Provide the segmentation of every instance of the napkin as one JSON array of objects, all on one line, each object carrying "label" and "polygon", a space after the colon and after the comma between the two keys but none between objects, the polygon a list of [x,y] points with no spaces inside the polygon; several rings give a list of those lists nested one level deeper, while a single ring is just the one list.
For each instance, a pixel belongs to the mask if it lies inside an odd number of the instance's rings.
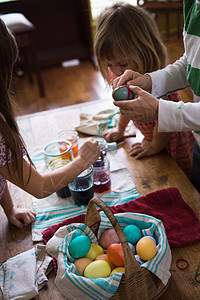
[{"label": "napkin", "polygon": [[31,299],[36,296],[41,288],[45,285],[48,280],[46,276],[52,269],[52,258],[47,254],[45,245],[37,245],[36,247],[24,252],[17,255],[7,260],[0,268],[0,299],[13,300],[22,299],[26,300]]}]

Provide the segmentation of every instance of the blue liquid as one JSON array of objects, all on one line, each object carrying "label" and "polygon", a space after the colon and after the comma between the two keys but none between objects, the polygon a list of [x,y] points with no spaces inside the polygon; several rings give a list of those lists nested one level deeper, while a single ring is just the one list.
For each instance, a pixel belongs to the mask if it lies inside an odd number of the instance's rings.
[{"label": "blue liquid", "polygon": [[73,199],[76,204],[80,206],[81,205],[87,205],[89,201],[93,198],[94,194],[94,192],[93,185],[86,188],[80,188],[75,190],[70,187],[70,191]]}]

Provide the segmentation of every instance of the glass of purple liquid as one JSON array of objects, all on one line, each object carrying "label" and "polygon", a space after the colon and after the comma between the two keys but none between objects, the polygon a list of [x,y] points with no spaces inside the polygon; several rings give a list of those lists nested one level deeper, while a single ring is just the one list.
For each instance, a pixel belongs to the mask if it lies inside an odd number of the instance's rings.
[{"label": "glass of purple liquid", "polygon": [[108,160],[107,156],[103,156],[100,158],[94,163],[93,168],[93,174],[94,188],[94,192],[99,193],[105,192],[106,191],[111,190],[111,182],[110,165],[109,158]]},{"label": "glass of purple liquid", "polygon": [[71,195],[75,203],[76,204],[80,206],[85,205],[89,204],[88,203],[94,195],[93,180],[93,168],[92,166],[85,170],[70,183],[68,184]]}]

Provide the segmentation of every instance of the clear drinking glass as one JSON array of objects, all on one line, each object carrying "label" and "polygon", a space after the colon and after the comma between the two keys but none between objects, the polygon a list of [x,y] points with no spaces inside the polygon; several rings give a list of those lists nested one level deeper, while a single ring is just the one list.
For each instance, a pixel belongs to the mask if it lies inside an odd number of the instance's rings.
[{"label": "clear drinking glass", "polygon": [[[71,144],[69,141],[61,140],[56,140],[51,142],[44,146],[43,153],[44,153],[44,157],[46,164],[47,168],[51,171],[59,168],[67,164],[73,160],[73,154],[71,146]],[[67,185],[56,192],[59,197],[65,198],[70,196],[71,195],[69,191],[68,185]]]}]

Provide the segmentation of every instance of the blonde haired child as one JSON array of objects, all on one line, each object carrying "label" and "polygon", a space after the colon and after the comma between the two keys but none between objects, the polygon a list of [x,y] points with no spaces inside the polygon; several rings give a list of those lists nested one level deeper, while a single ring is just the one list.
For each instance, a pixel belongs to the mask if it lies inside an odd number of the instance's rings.
[{"label": "blonde haired child", "polygon": [[[100,72],[110,86],[112,83],[113,79],[123,74],[125,70],[130,69],[143,74],[163,68],[167,62],[167,51],[162,41],[156,24],[151,15],[143,9],[137,6],[133,6],[127,3],[119,2],[105,9],[99,17],[95,36],[94,49]],[[184,171],[189,178],[191,174],[193,145],[194,143],[194,138],[191,132],[186,132],[164,133],[158,132],[158,121],[150,122],[140,123],[133,120],[134,125],[141,131],[144,137],[142,142],[133,144],[129,150],[129,155],[136,155],[136,159],[156,154],[165,149]],[[122,138],[125,130],[129,122],[121,113],[120,115],[117,127],[104,132],[103,136],[108,142],[112,141],[116,141]],[[168,99],[177,102],[181,100],[180,95],[177,91],[168,96]]]},{"label": "blonde haired child", "polygon": [[18,52],[16,43],[14,38],[8,30],[2,20],[0,18],[0,204],[3,208],[8,220],[14,225],[20,228],[22,228],[32,222],[35,218],[35,213],[29,209],[20,209],[15,206],[8,189],[7,180],[11,182],[27,192],[38,198],[42,198],[47,196],[65,186],[84,170],[94,163],[100,155],[100,150],[97,141],[90,139],[83,144],[76,159],[65,166],[49,173],[45,175],[41,175],[34,167],[30,159],[19,131],[18,126],[15,120],[12,105],[12,100],[10,96],[11,83],[12,79],[13,67],[16,60]]}]

